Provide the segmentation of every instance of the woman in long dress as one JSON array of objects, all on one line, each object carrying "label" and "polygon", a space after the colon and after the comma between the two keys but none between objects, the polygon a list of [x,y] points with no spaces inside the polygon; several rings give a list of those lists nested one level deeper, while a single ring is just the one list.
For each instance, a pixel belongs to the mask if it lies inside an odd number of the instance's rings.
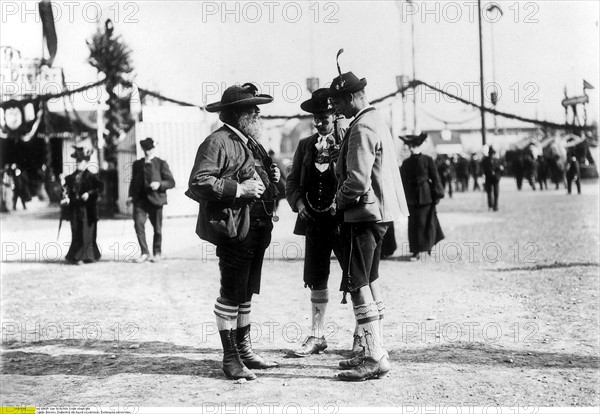
[{"label": "woman in long dress", "polygon": [[69,263],[77,264],[94,262],[100,259],[101,255],[96,241],[98,216],[97,202],[99,193],[104,187],[97,175],[87,169],[92,150],[74,145],[75,152],[71,155],[76,161],[76,171],[65,178],[65,196],[61,203],[64,212],[71,225],[72,240],[66,259]]},{"label": "woman in long dress", "polygon": [[440,199],[444,197],[444,191],[433,159],[427,155],[421,153],[421,146],[428,134],[423,133],[419,135],[408,135],[401,138],[411,151],[411,156],[404,161],[400,170],[410,215],[408,221],[409,247],[414,259],[418,259],[421,253],[426,252],[430,254],[433,246],[443,239],[444,235],[437,217],[436,206]]}]

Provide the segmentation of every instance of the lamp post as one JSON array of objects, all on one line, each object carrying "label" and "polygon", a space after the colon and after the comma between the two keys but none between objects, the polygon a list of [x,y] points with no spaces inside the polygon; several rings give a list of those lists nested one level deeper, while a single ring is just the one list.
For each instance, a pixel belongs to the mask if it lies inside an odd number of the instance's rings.
[{"label": "lamp post", "polygon": [[[495,50],[495,46],[494,25],[497,21],[493,21],[491,28],[491,33],[492,55],[492,81],[494,85],[494,89],[491,93],[491,102],[495,110],[498,100],[498,92],[496,88],[496,69]],[[498,11],[501,18],[503,16],[503,12],[499,5],[492,3],[486,8],[486,12],[493,12],[494,10]],[[498,135],[497,117],[498,116],[494,115],[494,133]]]},{"label": "lamp post", "polygon": [[[411,31],[412,53],[412,80],[415,81],[416,79],[416,75],[415,52],[415,31],[414,18],[414,14],[411,14]],[[417,103],[416,90],[413,94],[413,131],[417,132]],[[412,0],[407,0],[408,3],[412,3]]]},{"label": "lamp post", "polygon": [[480,91],[481,109],[480,107],[481,115],[481,122],[482,144],[483,146],[486,145],[486,126],[485,122],[484,97],[484,79],[483,56],[483,44],[482,23],[482,19],[481,0],[478,1],[479,42],[480,64]]}]

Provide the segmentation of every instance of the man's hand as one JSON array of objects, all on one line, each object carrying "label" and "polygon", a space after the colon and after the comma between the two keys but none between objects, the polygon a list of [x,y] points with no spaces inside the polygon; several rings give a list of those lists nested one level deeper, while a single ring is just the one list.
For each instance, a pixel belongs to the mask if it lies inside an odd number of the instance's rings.
[{"label": "man's hand", "polygon": [[249,179],[239,184],[241,189],[240,197],[247,198],[258,198],[262,195],[265,190],[265,187],[262,181],[253,179]]},{"label": "man's hand", "polygon": [[84,193],[80,196],[81,201],[82,200],[83,201],[87,201],[89,198],[89,194],[86,192]]},{"label": "man's hand", "polygon": [[133,202],[133,198],[131,196],[129,197],[128,197],[126,201],[126,205],[127,207],[131,206],[132,202]]},{"label": "man's hand", "polygon": [[270,180],[274,183],[278,183],[281,177],[281,173],[280,170],[276,164],[272,164],[269,171],[269,176]]},{"label": "man's hand", "polygon": [[160,182],[157,182],[155,181],[150,183],[150,188],[154,191],[158,190],[160,187]]},{"label": "man's hand", "polygon": [[299,199],[297,203],[299,217],[303,220],[309,222],[310,222],[314,221],[314,217],[311,215],[302,199]]}]

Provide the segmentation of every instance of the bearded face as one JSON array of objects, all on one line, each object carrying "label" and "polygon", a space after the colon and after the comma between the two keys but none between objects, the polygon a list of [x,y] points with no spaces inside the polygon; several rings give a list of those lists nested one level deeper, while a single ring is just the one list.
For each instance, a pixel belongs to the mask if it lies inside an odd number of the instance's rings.
[{"label": "bearded face", "polygon": [[258,107],[252,107],[240,113],[238,119],[238,128],[241,132],[250,137],[256,140],[260,139],[261,126],[260,117],[260,111]]}]

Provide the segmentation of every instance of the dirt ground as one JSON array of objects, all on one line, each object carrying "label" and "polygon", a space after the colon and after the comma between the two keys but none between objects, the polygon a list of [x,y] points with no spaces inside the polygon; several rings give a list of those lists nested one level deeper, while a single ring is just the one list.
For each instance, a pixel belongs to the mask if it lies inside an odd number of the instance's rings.
[{"label": "dirt ground", "polygon": [[56,242],[57,212],[38,203],[32,203],[33,212],[2,215],[2,288],[1,405],[74,406],[168,406],[229,407],[307,406],[331,413],[346,406],[519,406],[522,412],[540,406],[599,406],[599,264],[598,181],[584,183],[582,195],[565,196],[565,190],[517,192],[511,178],[502,179],[499,213],[488,212],[481,192],[459,193],[439,204],[439,218],[447,237],[425,262],[408,262],[406,222],[395,223],[399,247],[395,255],[381,264],[381,283],[385,290],[386,308],[384,339],[393,368],[386,379],[346,384],[335,379],[338,360],[348,356],[352,340],[353,318],[350,304],[340,304],[339,267],[332,267],[328,316],[328,348],[324,354],[305,359],[289,358],[289,350],[299,345],[309,327],[309,292],[302,284],[302,238],[291,235],[295,216],[283,202],[264,266],[262,292],[253,300],[254,348],[281,363],[281,368],[257,372],[258,380],[240,384],[226,379],[221,370],[221,348],[212,310],[218,291],[218,265],[212,246],[203,243],[194,235],[195,217],[169,218],[164,222],[164,262],[139,264],[130,263],[138,255],[132,220],[101,220],[98,239],[104,255],[99,263],[76,267],[62,262],[70,238],[66,226]]}]

